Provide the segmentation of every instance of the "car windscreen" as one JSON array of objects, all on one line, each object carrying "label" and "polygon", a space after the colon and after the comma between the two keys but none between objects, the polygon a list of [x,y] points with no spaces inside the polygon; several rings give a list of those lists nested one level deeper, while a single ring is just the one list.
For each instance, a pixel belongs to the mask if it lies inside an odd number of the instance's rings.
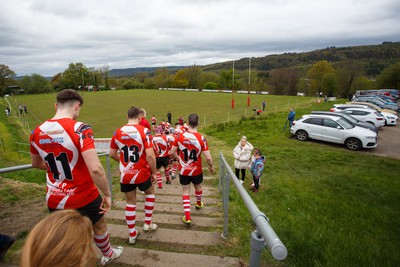
[{"label": "car windscreen", "polygon": [[351,129],[355,127],[355,126],[346,119],[342,118],[340,118],[336,121],[344,128],[347,129]]},{"label": "car windscreen", "polygon": [[353,124],[357,123],[359,121],[350,115],[343,113],[343,117],[349,121]]}]

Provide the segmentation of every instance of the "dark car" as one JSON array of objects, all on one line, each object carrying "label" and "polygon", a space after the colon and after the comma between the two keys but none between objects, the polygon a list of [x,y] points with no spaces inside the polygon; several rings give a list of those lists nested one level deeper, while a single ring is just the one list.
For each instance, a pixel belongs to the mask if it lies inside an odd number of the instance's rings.
[{"label": "dark car", "polygon": [[341,117],[345,119],[351,123],[351,124],[365,128],[369,129],[376,133],[378,133],[378,129],[373,124],[361,121],[355,118],[350,115],[344,113],[336,112],[318,111],[312,111],[312,114],[327,115]]}]

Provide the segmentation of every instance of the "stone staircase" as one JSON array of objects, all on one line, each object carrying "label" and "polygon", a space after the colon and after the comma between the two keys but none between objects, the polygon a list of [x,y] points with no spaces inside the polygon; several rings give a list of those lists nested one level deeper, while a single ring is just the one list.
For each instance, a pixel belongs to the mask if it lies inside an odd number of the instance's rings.
[{"label": "stone staircase", "polygon": [[132,245],[128,244],[128,229],[125,223],[124,209],[125,205],[124,194],[118,193],[113,196],[115,200],[113,210],[108,213],[106,217],[108,229],[113,246],[119,245],[124,247],[124,254],[110,266],[161,266],[169,267],[202,266],[206,267],[237,266],[247,266],[237,258],[221,255],[221,249],[226,241],[221,236],[223,225],[221,206],[221,196],[217,189],[210,180],[215,177],[205,177],[203,184],[203,197],[204,207],[199,210],[195,209],[194,187],[191,187],[191,204],[192,224],[189,228],[182,221],[183,212],[182,201],[182,189],[177,178],[170,184],[164,184],[162,189],[156,189],[156,199],[153,220],[158,226],[158,230],[145,233],[142,229],[144,218],[144,203],[145,195],[138,191],[137,196],[136,223],[136,229],[140,232],[136,244]]}]

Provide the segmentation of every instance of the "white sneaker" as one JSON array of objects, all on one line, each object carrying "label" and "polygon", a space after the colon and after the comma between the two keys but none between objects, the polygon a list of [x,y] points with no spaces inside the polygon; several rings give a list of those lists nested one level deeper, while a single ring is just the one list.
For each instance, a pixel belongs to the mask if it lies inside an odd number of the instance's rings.
[{"label": "white sneaker", "polygon": [[245,182],[242,180],[240,180],[240,184],[243,184]]},{"label": "white sneaker", "polygon": [[146,231],[152,230],[156,230],[157,228],[157,224],[155,224],[151,223],[150,225],[146,223],[144,223],[143,227],[143,231],[148,232]]},{"label": "white sneaker", "polygon": [[139,231],[138,233],[137,231],[135,236],[129,236],[129,244],[135,244],[137,239],[140,234]]},{"label": "white sneaker", "polygon": [[252,182],[251,187],[254,187],[256,185],[253,183]]},{"label": "white sneaker", "polygon": [[105,266],[112,262],[113,260],[118,259],[121,255],[123,251],[123,247],[122,246],[118,246],[118,247],[113,248],[113,253],[111,257],[103,256],[100,263],[103,266]]}]

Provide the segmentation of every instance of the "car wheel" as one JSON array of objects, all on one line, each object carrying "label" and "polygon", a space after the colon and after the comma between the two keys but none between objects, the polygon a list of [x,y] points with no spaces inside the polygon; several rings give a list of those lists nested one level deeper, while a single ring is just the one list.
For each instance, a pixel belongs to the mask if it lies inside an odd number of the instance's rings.
[{"label": "car wheel", "polygon": [[361,149],[362,145],[360,140],[356,138],[349,138],[345,141],[345,145],[348,149],[353,150],[357,150]]},{"label": "car wheel", "polygon": [[296,133],[296,138],[301,141],[304,141],[308,139],[308,135],[306,131],[302,130],[298,130]]}]

